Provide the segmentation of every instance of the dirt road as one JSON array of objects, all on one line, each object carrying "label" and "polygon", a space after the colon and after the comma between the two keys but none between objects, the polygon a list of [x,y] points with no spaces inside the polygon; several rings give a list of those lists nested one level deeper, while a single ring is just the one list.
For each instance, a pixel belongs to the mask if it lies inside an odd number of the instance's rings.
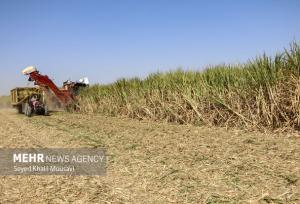
[{"label": "dirt road", "polygon": [[195,127],[153,122],[88,115],[72,114],[57,112],[48,117],[38,116],[30,118],[16,114],[14,110],[2,109],[0,113],[0,147],[91,147],[96,146],[106,147],[109,153],[107,176],[79,176],[75,177],[61,176],[0,176],[0,203],[166,203],[237,203],[241,202],[282,203],[300,203],[300,136],[289,134],[276,135],[253,133],[245,133],[241,131],[227,131],[221,128]]}]

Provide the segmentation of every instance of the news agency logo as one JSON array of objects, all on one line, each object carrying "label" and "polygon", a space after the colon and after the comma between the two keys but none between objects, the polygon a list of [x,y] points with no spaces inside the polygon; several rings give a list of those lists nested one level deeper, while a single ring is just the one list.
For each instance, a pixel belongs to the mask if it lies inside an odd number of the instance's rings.
[{"label": "news agency logo", "polygon": [[0,149],[0,175],[105,175],[106,171],[106,165],[107,159],[106,154],[106,150],[101,148],[69,148],[63,149],[55,148],[51,149],[47,148],[29,149]]},{"label": "news agency logo", "polygon": [[17,153],[19,154],[14,153],[13,156],[13,161],[14,163],[18,162],[25,163],[42,163],[40,162],[44,163],[45,162],[44,159],[44,154],[26,153]]},{"label": "news agency logo", "polygon": [[20,163],[34,163],[55,162],[68,163],[68,162],[75,163],[92,163],[103,162],[105,157],[105,155],[74,155],[70,157],[70,155],[45,155],[41,153],[14,153],[13,156],[13,162],[15,163],[19,162]]}]

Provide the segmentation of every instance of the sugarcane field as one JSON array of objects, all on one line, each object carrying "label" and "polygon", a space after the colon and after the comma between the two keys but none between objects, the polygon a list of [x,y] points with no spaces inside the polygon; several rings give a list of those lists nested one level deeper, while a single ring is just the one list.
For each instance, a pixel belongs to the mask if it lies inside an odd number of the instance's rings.
[{"label": "sugarcane field", "polygon": [[282,1],[155,1],[70,1],[2,0],[0,4],[0,128],[0,203],[81,203],[196,203],[211,204],[228,203],[271,204],[300,203],[300,28],[300,3],[294,0]]}]

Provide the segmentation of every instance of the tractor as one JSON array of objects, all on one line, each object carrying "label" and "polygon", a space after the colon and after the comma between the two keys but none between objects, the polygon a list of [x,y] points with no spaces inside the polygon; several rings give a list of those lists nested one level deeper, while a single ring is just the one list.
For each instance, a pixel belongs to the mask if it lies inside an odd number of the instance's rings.
[{"label": "tractor", "polygon": [[24,113],[26,116],[31,117],[34,113],[38,115],[48,115],[48,108],[46,104],[45,106],[45,99],[43,91],[39,88],[35,87],[19,87],[12,90],[11,91],[11,96],[12,106],[17,109],[19,113]]}]

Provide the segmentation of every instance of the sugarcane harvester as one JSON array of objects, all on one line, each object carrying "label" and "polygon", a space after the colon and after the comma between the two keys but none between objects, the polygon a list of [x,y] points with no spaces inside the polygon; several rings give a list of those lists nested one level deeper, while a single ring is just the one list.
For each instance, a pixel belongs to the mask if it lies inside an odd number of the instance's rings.
[{"label": "sugarcane harvester", "polygon": [[45,101],[45,96],[54,95],[63,106],[67,107],[74,103],[77,94],[80,87],[84,87],[88,86],[88,79],[86,78],[79,80],[79,82],[65,81],[62,88],[58,88],[50,78],[46,75],[41,75],[35,67],[31,66],[26,68],[22,72],[23,74],[28,76],[28,81],[33,81],[37,87],[28,87],[16,88],[11,91],[12,105],[17,108],[19,113],[24,113],[25,115],[30,117],[32,114],[43,115],[48,115],[48,107]]}]

